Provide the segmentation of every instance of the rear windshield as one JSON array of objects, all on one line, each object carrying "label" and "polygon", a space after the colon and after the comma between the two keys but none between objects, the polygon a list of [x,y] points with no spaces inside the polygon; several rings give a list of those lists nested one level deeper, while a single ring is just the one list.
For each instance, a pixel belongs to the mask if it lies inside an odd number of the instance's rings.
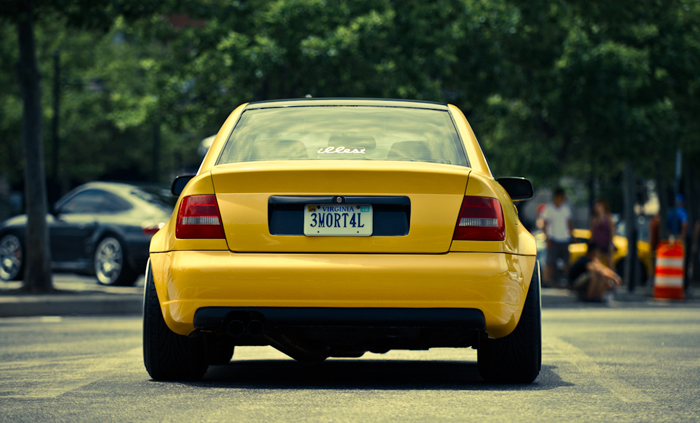
[{"label": "rear windshield", "polygon": [[448,111],[389,107],[328,106],[324,107],[314,106],[247,110],[241,116],[219,159],[218,164],[254,161],[285,160],[377,160],[426,162],[468,166],[468,161]]}]

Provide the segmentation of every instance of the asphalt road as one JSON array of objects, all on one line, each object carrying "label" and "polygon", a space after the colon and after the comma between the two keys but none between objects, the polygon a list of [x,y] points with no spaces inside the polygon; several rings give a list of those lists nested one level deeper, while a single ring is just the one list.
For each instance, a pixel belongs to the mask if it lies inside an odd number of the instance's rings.
[{"label": "asphalt road", "polygon": [[640,308],[545,309],[543,371],[533,385],[489,385],[481,381],[476,370],[476,355],[474,350],[437,349],[426,352],[394,351],[384,355],[368,354],[360,359],[332,359],[318,366],[301,365],[270,348],[238,348],[230,365],[212,367],[201,382],[192,383],[164,383],[151,381],[142,364],[140,319],[135,317],[45,317],[0,319],[0,421],[16,422],[63,421],[233,421],[241,422],[306,421],[340,422],[345,421],[470,421],[537,422],[544,421],[687,422],[700,420],[700,308],[648,306]]}]

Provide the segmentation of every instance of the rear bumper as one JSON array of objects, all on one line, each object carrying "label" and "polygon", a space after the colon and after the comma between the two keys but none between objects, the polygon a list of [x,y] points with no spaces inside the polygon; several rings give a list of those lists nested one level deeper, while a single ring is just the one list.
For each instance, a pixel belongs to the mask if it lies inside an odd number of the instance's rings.
[{"label": "rear bumper", "polygon": [[535,257],[498,253],[454,253],[427,255],[393,254],[274,254],[234,253],[227,251],[174,251],[151,254],[151,268],[166,323],[173,331],[185,335],[202,326],[211,314],[205,309],[220,308],[213,318],[218,319],[235,309],[247,308],[272,312],[268,318],[280,320],[301,319],[308,324],[347,320],[354,321],[384,320],[398,326],[423,326],[431,321],[437,324],[456,319],[471,327],[477,314],[482,315],[485,329],[491,336],[500,337],[510,334],[519,320],[535,262]]},{"label": "rear bumper", "polygon": [[439,327],[459,327],[464,329],[485,330],[485,321],[483,313],[479,310],[471,309],[402,308],[348,308],[300,307],[281,308],[265,307],[256,308],[232,307],[206,307],[198,309],[195,313],[193,324],[196,329],[208,330],[225,328],[227,322],[247,315],[275,328],[317,326],[322,323],[324,327],[424,327],[428,328]]}]

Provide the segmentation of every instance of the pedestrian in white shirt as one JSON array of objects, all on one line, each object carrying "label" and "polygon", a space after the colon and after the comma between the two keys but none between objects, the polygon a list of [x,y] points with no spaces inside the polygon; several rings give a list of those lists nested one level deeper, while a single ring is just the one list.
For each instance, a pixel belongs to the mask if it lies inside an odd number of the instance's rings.
[{"label": "pedestrian in white shirt", "polygon": [[569,247],[571,236],[573,230],[572,215],[571,209],[567,203],[565,191],[561,188],[557,188],[554,193],[553,203],[547,205],[542,215],[544,225],[543,230],[546,236],[547,250],[547,261],[544,274],[544,286],[559,286],[559,280],[553,279],[558,259],[562,259],[564,263],[563,274],[568,274],[569,257]]}]

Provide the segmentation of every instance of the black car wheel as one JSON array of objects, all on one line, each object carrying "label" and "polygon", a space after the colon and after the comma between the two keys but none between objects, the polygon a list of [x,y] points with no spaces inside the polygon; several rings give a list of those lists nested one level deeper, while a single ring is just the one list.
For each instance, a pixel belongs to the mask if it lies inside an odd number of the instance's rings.
[{"label": "black car wheel", "polygon": [[207,340],[206,351],[207,363],[213,365],[224,365],[230,362],[234,354],[234,341],[227,336],[218,337],[214,336]]},{"label": "black car wheel", "polygon": [[94,253],[94,265],[95,275],[99,284],[108,285],[129,286],[133,285],[139,276],[127,263],[125,252],[122,242],[118,238],[111,236],[107,236],[100,241],[97,246]]},{"label": "black car wheel", "polygon": [[535,267],[523,310],[519,323],[511,334],[499,339],[489,339],[485,333],[481,334],[478,350],[478,369],[481,376],[486,382],[505,383],[530,383],[534,381],[540,372],[541,364],[541,311],[540,284],[540,274],[539,261]]},{"label": "black car wheel", "polygon": [[171,331],[165,322],[162,313],[151,271],[149,266],[147,273],[144,300],[143,335],[143,352],[145,368],[154,380],[197,380],[205,374],[208,368],[205,338],[204,336],[191,338],[177,334]]},{"label": "black car wheel", "polygon": [[0,240],[0,279],[6,281],[17,280],[22,278],[24,268],[23,253],[23,247],[19,237],[11,233],[3,236]]}]

